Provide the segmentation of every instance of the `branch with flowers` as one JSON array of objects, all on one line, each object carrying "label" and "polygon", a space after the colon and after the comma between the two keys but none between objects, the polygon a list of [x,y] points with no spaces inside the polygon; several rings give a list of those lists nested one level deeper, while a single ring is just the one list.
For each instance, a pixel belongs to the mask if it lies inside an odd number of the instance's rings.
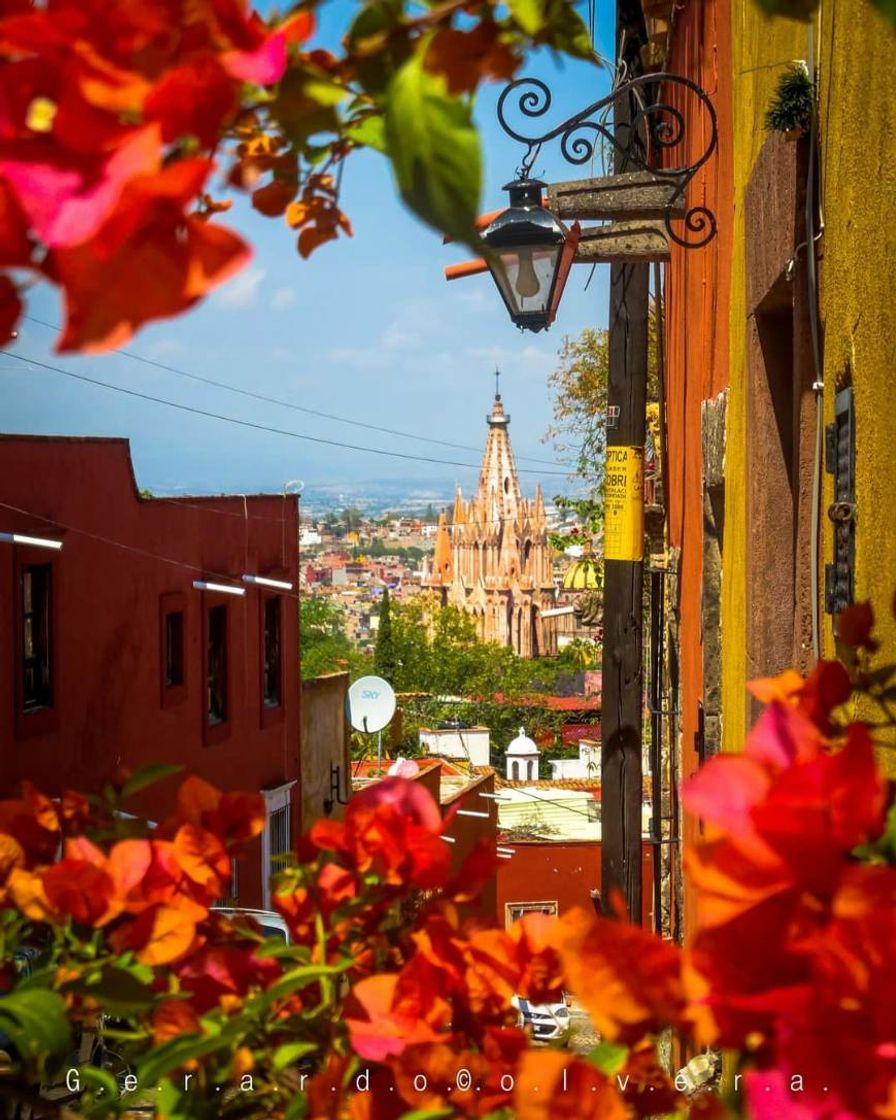
[{"label": "branch with flowers", "polygon": [[350,219],[340,208],[339,189],[346,158],[358,148],[372,148],[389,158],[402,200],[423,220],[458,239],[474,243],[481,182],[481,154],[472,116],[473,96],[482,81],[512,78],[531,45],[544,45],[584,58],[594,57],[587,29],[568,0],[447,0],[441,4],[376,0],[360,5],[336,54],[314,46],[317,0],[302,0],[285,15],[264,20],[241,0],[175,0],[166,4],[70,0],[49,4],[5,0],[0,15],[0,347],[14,337],[29,286],[40,280],[59,286],[66,306],[59,351],[91,352],[119,346],[147,321],[179,314],[233,275],[250,257],[248,244],[217,219],[232,203],[215,199],[220,183],[248,193],[257,212],[286,220],[302,257],[341,235],[351,235]]},{"label": "branch with flowers", "polygon": [[[296,864],[275,876],[272,901],[291,931],[289,944],[210,908],[227,889],[231,857],[264,826],[260,796],[220,792],[194,777],[183,782],[171,818],[152,828],[117,811],[146,775],[99,799],[70,792],[53,801],[26,784],[20,800],[0,803],[0,935],[3,953],[0,1029],[8,1038],[0,1095],[13,1102],[38,1102],[71,1073],[73,1034],[91,1028],[106,1037],[118,1057],[117,1077],[102,1062],[77,1066],[73,1092],[59,1112],[93,1118],[142,1110],[170,1118],[252,1117],[434,1120],[438,1117],[601,1118],[672,1115],[710,1120],[739,1116],[773,1120],[850,1120],[889,1116],[896,1091],[896,808],[875,760],[873,727],[842,715],[855,693],[873,691],[886,711],[896,665],[879,663],[870,608],[863,604],[841,616],[841,636],[851,649],[849,665],[822,660],[806,679],[792,672],[751,685],[766,706],[740,755],[716,756],[684,785],[684,803],[703,822],[701,838],[686,855],[687,883],[696,905],[696,922],[683,951],[615,917],[574,910],[558,919],[531,914],[506,931],[463,919],[464,908],[496,870],[495,853],[479,847],[454,871],[439,809],[421,786],[397,777],[378,782],[352,799],[343,822],[320,821],[298,843]],[[514,995],[545,1003],[567,990],[586,1008],[602,1042],[589,1054],[533,1046],[511,1003]],[[687,1045],[728,1050],[731,1068],[725,1095],[701,1091],[662,1069],[656,1042],[671,1027]],[[34,960],[27,975],[13,963],[27,950]]]}]

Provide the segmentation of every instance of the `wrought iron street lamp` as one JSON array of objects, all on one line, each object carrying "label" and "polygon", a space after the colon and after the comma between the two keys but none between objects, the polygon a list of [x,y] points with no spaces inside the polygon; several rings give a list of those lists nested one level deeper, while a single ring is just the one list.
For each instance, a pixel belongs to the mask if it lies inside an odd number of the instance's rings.
[{"label": "wrought iron street lamp", "polygon": [[496,217],[483,232],[483,240],[493,251],[489,267],[513,322],[520,328],[537,332],[547,328],[553,321],[575,256],[580,234],[578,221],[568,228],[544,207],[542,193],[545,183],[536,179],[521,178],[505,185],[511,205]]},{"label": "wrought iron street lamp", "polygon": [[[669,259],[669,243],[689,250],[705,246],[716,234],[716,217],[704,204],[687,205],[685,189],[717,148],[716,110],[703,90],[687,78],[658,72],[621,83],[606,96],[543,132],[531,129],[530,122],[544,118],[553,103],[549,88],[537,78],[521,78],[507,86],[499,99],[496,116],[505,134],[527,147],[516,179],[505,186],[511,204],[484,229],[482,239],[492,252],[489,259],[445,270],[449,280],[490,269],[513,322],[522,329],[541,331],[553,322],[573,262],[641,263]],[[544,145],[558,140],[563,159],[576,166],[594,160],[602,143],[614,154],[615,174],[549,186],[529,174]],[[634,106],[624,130],[611,125],[609,118],[624,102]],[[603,224],[582,230],[578,220],[595,219]],[[524,120],[511,125],[510,111]],[[688,136],[688,123],[698,139]]]}]

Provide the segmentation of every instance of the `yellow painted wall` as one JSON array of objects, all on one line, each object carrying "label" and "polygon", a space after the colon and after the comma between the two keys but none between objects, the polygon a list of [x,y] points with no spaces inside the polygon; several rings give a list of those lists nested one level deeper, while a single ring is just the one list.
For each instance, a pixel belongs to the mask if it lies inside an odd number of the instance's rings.
[{"label": "yellow painted wall", "polygon": [[764,117],[781,73],[792,59],[806,58],[807,26],[793,21],[764,16],[754,0],[732,0],[733,120],[735,219],[730,312],[730,376],[725,459],[726,491],[722,587],[722,638],[724,653],[722,677],[723,749],[735,751],[742,749],[747,720],[746,669],[746,565],[747,559],[746,484],[747,454],[746,413],[747,341],[746,238],[752,234],[745,229],[743,199],[754,165],[765,140]]},{"label": "yellow painted wall", "polygon": [[[896,586],[896,243],[896,102],[892,82],[896,67],[896,34],[867,0],[826,0],[821,9],[818,58],[820,83],[820,134],[824,223],[821,299],[824,330],[825,423],[833,419],[833,401],[843,369],[851,366],[856,428],[856,597],[873,601],[888,661],[896,660],[896,624],[890,606]],[[829,616],[823,616],[824,653],[830,657],[835,651]],[[826,516],[823,525],[824,561],[831,561],[832,537]],[[896,752],[892,747],[883,754],[889,772],[896,777]],[[824,511],[832,499],[831,476],[825,475],[822,503]]]},{"label": "yellow painted wall", "polygon": [[[852,370],[857,438],[857,479],[856,598],[873,600],[889,660],[896,659],[896,624],[890,606],[896,586],[896,189],[896,132],[892,78],[896,70],[896,34],[867,0],[824,0],[814,22],[814,43],[807,24],[763,16],[754,0],[733,0],[735,222],[731,306],[730,393],[726,450],[726,519],[723,567],[723,745],[728,751],[741,749],[746,721],[746,563],[749,526],[746,522],[746,291],[744,193],[765,137],[763,118],[781,72],[790,60],[807,59],[812,45],[819,70],[819,137],[824,230],[820,271],[824,364],[824,421],[832,420],[834,397],[847,364]],[[832,559],[832,532],[825,512],[832,499],[832,476],[822,473],[820,593],[823,599],[824,564]],[[835,655],[832,624],[820,604],[823,654]],[[896,776],[896,749],[884,750],[886,768]]]}]

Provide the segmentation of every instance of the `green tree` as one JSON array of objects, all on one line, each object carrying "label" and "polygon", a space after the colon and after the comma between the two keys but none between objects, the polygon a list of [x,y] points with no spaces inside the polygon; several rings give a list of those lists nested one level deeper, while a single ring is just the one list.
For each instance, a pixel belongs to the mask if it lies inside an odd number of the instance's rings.
[{"label": "green tree", "polygon": [[383,591],[380,610],[373,664],[375,673],[393,684],[396,675],[395,654],[392,629],[391,606],[388,586]]},{"label": "green tree", "polygon": [[[553,442],[559,453],[574,455],[575,471],[590,489],[598,490],[602,476],[606,439],[607,390],[609,369],[608,332],[603,329],[585,328],[577,338],[565,337],[558,355],[559,364],[549,376],[548,382],[553,398],[553,422],[542,437],[545,442]],[[659,392],[658,325],[656,305],[651,303],[648,325],[648,401],[657,401]]]},{"label": "green tree", "polygon": [[346,507],[342,512],[340,520],[344,532],[349,532],[357,530],[361,526],[363,519],[363,515],[360,509],[356,507]]},{"label": "green tree", "polygon": [[303,596],[300,602],[300,670],[303,681],[325,673],[348,670],[354,676],[363,675],[369,666],[369,658],[356,649],[346,633],[344,612],[338,604],[319,596]]},{"label": "green tree", "polygon": [[381,557],[386,554],[387,551],[384,543],[381,537],[376,537],[371,541],[370,555],[374,557]]}]

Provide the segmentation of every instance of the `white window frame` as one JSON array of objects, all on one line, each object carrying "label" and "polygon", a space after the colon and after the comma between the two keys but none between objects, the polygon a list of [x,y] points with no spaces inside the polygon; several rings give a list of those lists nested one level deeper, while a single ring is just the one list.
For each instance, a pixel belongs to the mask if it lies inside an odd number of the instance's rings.
[{"label": "white window frame", "polygon": [[271,833],[270,824],[272,813],[285,808],[291,811],[291,789],[297,784],[296,779],[278,786],[261,790],[265,803],[266,814],[264,827],[261,839],[261,863],[263,902],[263,908],[269,910],[271,906],[270,876],[272,872],[271,859]]},{"label": "white window frame", "polygon": [[[505,928],[509,930],[513,926],[514,922],[530,912],[540,913],[546,911],[553,916],[558,916],[559,909],[557,900],[550,900],[546,901],[517,901],[505,903]],[[516,919],[513,915],[514,909],[523,911]]]}]

